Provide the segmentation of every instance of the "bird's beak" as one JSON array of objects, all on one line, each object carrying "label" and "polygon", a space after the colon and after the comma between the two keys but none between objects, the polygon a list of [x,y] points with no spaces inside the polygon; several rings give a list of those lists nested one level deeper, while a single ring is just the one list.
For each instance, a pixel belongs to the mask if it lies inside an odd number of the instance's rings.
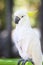
[{"label": "bird's beak", "polygon": [[15,18],[15,24],[19,24],[18,23],[20,19],[17,15]]}]

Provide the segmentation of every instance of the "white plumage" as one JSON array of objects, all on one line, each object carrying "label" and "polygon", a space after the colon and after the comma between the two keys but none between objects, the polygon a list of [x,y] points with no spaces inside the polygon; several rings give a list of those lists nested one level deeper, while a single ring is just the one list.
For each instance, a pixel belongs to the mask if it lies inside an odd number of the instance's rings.
[{"label": "white plumage", "polygon": [[[24,59],[32,58],[32,59],[35,64],[36,65],[42,65],[42,57],[41,46],[40,41],[37,35],[31,27],[30,22],[30,20],[27,14],[27,11],[25,10],[17,10],[19,11],[15,12],[14,17],[16,16],[20,17],[20,20],[18,24],[17,23],[16,27],[12,32],[12,39],[16,46],[19,52],[20,56]],[[21,17],[22,15],[23,17],[22,19]]]},{"label": "white plumage", "polygon": [[41,33],[40,29],[36,28],[33,28],[34,31],[40,40],[41,37]]}]

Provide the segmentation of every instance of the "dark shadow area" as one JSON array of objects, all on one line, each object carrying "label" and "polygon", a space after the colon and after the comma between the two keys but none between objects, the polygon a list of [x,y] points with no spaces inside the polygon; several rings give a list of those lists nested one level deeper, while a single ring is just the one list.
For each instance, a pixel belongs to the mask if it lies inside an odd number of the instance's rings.
[{"label": "dark shadow area", "polygon": [[41,4],[40,11],[40,17],[41,29],[41,42],[42,52],[43,54],[43,0],[41,0]]},{"label": "dark shadow area", "polygon": [[18,52],[15,51],[13,54],[12,47],[13,49],[13,44],[11,40],[11,36],[12,24],[11,25],[12,19],[12,10],[13,4],[13,0],[5,0],[6,2],[5,15],[5,23],[6,21],[5,28],[1,30],[0,31],[0,57],[3,58],[14,58],[19,56]]}]

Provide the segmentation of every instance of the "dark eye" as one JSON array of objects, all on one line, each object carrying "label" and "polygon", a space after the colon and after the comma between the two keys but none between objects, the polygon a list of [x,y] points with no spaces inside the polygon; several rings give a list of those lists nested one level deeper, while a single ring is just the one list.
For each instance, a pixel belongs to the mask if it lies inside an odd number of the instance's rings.
[{"label": "dark eye", "polygon": [[23,15],[22,18],[24,17]]}]

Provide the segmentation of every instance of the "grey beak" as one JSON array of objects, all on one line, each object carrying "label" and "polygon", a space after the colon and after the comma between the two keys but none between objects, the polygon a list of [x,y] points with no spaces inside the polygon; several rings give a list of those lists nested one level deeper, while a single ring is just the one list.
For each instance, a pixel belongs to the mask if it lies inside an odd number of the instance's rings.
[{"label": "grey beak", "polygon": [[20,19],[17,15],[15,18],[15,24],[19,24],[18,23]]}]

